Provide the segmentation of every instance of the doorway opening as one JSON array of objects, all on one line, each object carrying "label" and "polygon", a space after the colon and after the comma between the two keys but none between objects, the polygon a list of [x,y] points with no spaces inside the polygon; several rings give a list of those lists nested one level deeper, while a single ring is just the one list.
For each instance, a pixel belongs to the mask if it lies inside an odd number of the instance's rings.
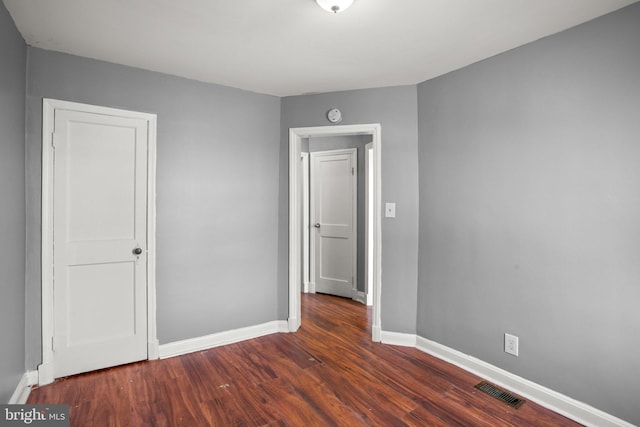
[{"label": "doorway opening", "polygon": [[381,327],[381,227],[381,124],[364,124],[362,125],[352,125],[304,128],[291,128],[289,135],[289,310],[288,325],[291,332],[297,331],[301,324],[301,291],[304,286],[303,271],[307,269],[303,262],[304,240],[303,226],[304,218],[302,210],[304,194],[303,189],[304,166],[301,160],[303,140],[316,137],[362,135],[369,135],[371,138],[370,149],[366,151],[371,158],[369,169],[370,173],[370,199],[369,204],[372,208],[368,226],[371,230],[369,245],[372,257],[368,257],[367,270],[371,272],[366,281],[368,285],[367,291],[372,307],[372,341],[380,342]]}]

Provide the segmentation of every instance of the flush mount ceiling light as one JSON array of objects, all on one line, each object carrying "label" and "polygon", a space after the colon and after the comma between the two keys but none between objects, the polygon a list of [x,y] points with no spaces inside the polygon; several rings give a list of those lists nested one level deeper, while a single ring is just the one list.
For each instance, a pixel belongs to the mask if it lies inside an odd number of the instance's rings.
[{"label": "flush mount ceiling light", "polygon": [[354,0],[316,0],[316,2],[320,7],[329,12],[336,13],[341,12],[345,10],[352,5]]}]

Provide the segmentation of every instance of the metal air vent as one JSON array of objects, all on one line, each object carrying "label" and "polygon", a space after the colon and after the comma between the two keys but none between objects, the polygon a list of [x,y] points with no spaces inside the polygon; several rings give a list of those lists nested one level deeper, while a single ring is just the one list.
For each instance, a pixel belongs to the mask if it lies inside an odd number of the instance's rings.
[{"label": "metal air vent", "polygon": [[503,402],[516,409],[517,409],[527,401],[520,398],[485,381],[484,381],[473,387]]}]

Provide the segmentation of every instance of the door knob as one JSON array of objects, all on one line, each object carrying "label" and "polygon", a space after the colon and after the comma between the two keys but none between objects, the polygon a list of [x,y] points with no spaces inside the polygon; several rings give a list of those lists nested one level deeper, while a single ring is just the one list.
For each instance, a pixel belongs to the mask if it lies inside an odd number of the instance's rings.
[{"label": "door knob", "polygon": [[315,224],[314,225],[315,228],[320,228],[321,224],[320,226],[320,223],[317,223]]},{"label": "door knob", "polygon": [[138,255],[142,254],[142,252],[143,252],[141,248],[137,248],[133,249],[133,254]]}]

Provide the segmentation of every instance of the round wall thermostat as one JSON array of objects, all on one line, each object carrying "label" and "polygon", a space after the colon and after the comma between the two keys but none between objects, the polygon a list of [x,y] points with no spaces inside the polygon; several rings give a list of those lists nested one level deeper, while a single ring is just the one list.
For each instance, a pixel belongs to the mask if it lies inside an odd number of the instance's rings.
[{"label": "round wall thermostat", "polygon": [[342,116],[341,111],[337,108],[331,108],[327,113],[327,119],[332,123],[338,123],[342,121]]}]

